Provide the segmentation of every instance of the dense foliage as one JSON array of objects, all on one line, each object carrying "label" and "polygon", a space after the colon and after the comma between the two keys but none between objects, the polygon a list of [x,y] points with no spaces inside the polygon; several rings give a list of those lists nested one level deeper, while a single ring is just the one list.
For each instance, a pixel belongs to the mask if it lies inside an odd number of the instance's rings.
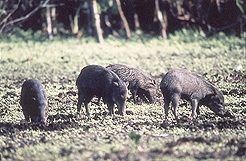
[{"label": "dense foliage", "polygon": [[[228,33],[235,32],[237,36],[241,36],[243,29],[245,32],[245,17],[246,3],[241,0],[157,0],[120,0],[117,4],[115,0],[98,0],[96,9],[100,17],[99,23],[100,25],[98,30],[95,20],[96,17],[92,2],[97,0],[45,0],[47,1],[38,0],[16,0],[6,1],[0,1],[0,31],[5,37],[14,33],[16,27],[20,27],[25,30],[31,29],[34,32],[41,30],[44,35],[49,35],[50,40],[55,35],[76,35],[77,37],[88,36],[95,36],[98,31],[102,30],[101,34],[105,37],[112,34],[121,37],[125,37],[125,31],[122,29],[128,26],[131,32],[138,30],[148,33],[160,35],[163,31],[168,34],[180,29],[184,28],[188,29],[203,30],[208,36],[221,31]],[[127,21],[122,23],[124,16]],[[120,15],[120,8],[124,14]],[[127,37],[130,37],[129,32]]]}]

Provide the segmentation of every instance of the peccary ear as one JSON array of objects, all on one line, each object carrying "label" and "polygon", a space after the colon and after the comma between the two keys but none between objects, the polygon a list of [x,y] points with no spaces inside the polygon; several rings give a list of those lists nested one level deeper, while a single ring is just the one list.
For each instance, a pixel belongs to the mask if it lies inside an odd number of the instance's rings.
[{"label": "peccary ear", "polygon": [[118,82],[115,82],[114,80],[113,85],[115,86],[119,86]]}]

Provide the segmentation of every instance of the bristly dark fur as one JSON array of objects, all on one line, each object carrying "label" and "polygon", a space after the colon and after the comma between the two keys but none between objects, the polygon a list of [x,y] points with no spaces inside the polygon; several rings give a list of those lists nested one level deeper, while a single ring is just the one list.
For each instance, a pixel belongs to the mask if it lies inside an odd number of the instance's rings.
[{"label": "bristly dark fur", "polygon": [[127,96],[127,89],[124,82],[121,80],[119,78],[115,73],[101,66],[97,65],[88,65],[81,70],[81,72],[76,81],[76,83],[78,90],[78,98],[77,111],[80,112],[82,102],[85,102],[84,103],[86,110],[88,116],[89,114],[88,103],[90,102],[94,95],[100,98],[102,97],[104,102],[107,104],[109,111],[110,114],[114,114],[114,104],[116,103],[118,107],[119,111],[119,114],[123,115],[125,110],[125,104]]},{"label": "bristly dark fur", "polygon": [[22,110],[24,114],[26,122],[27,121],[29,121],[30,117],[32,122],[41,123],[46,123],[47,119],[48,107],[48,102],[45,90],[42,85],[38,80],[34,79],[29,79],[23,83],[21,92],[20,105],[22,106]]},{"label": "bristly dark fur", "polygon": [[121,80],[122,80],[128,84],[128,88],[131,92],[133,96],[134,101],[136,104],[136,95],[137,95],[146,102],[150,103],[154,103],[155,101],[157,90],[157,86],[156,81],[146,75],[138,69],[129,67],[125,65],[121,64],[111,64],[106,67],[108,69],[109,69],[117,74]]},{"label": "bristly dark fur", "polygon": [[218,115],[220,116],[224,116],[225,112],[224,98],[222,92],[220,91],[213,85],[208,81],[202,77],[196,74],[186,70],[182,69],[175,69],[168,72],[164,75],[162,80],[160,84],[160,87],[164,97],[165,105],[165,110],[166,118],[167,118],[169,107],[169,103],[172,102],[172,108],[174,115],[177,121],[176,109],[178,105],[179,100],[181,99],[185,99],[191,102],[192,108],[192,117],[195,117],[196,113],[198,114],[200,113],[199,109],[199,105],[205,105],[207,106]]}]

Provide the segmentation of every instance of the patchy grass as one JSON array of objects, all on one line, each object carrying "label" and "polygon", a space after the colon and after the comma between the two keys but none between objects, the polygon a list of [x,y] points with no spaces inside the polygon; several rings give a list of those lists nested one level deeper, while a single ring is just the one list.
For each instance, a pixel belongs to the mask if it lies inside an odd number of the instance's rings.
[{"label": "patchy grass", "polygon": [[[41,160],[82,160],[118,160],[185,159],[191,160],[202,159],[214,159],[241,160],[245,159],[246,142],[245,138],[246,90],[246,65],[245,40],[232,36],[227,36],[221,33],[211,38],[204,37],[203,33],[199,33],[182,30],[170,36],[169,40],[163,40],[156,38],[151,38],[134,35],[131,40],[120,40],[113,37],[106,39],[104,44],[98,44],[92,39],[87,38],[79,39],[70,38],[51,41],[39,41],[38,36],[21,38],[13,36],[10,40],[2,40],[0,47],[0,118],[0,158],[4,160]],[[75,81],[81,69],[86,65],[95,64],[106,66],[111,63],[121,63],[138,68],[147,74],[153,77],[160,83],[162,75],[172,68],[184,68],[204,76],[222,90],[225,96],[226,108],[232,110],[236,117],[235,119],[221,118],[214,115],[207,107],[201,106],[201,115],[195,120],[191,121],[189,117],[191,110],[190,104],[183,100],[178,107],[178,115],[181,121],[178,125],[170,112],[169,116],[169,124],[164,121],[163,100],[160,89],[156,104],[146,104],[139,102],[138,106],[129,101],[127,103],[126,116],[106,116],[107,109],[105,104],[95,105],[96,99],[89,104],[91,111],[91,118],[86,117],[84,107],[80,115],[76,114],[77,92]],[[49,103],[49,124],[46,126],[23,122],[24,117],[19,104],[20,92],[22,83],[28,78],[36,78],[40,80],[47,92]],[[139,136],[138,142],[134,139]]]}]

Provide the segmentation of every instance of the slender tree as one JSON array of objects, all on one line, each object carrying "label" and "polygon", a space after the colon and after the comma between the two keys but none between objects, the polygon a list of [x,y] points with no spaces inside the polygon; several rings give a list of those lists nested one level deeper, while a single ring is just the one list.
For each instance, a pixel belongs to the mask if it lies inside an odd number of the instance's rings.
[{"label": "slender tree", "polygon": [[50,40],[53,40],[52,28],[51,15],[51,9],[48,5],[46,8],[46,16],[47,26],[48,36]]},{"label": "slender tree", "polygon": [[73,34],[78,34],[79,30],[79,23],[78,25],[79,20],[77,19],[79,19],[79,15],[81,7],[81,5],[79,5],[79,6],[76,10],[76,12],[74,18],[74,23]]},{"label": "slender tree", "polygon": [[56,35],[58,31],[57,30],[57,26],[56,13],[56,7],[55,6],[51,8],[51,12],[52,22],[52,32],[55,36]]},{"label": "slender tree", "polygon": [[102,30],[100,26],[100,14],[99,16],[97,5],[97,1],[95,0],[92,1],[93,11],[93,15],[95,23],[97,38],[97,39],[99,43],[103,43],[104,39],[103,41]]},{"label": "slender tree", "polygon": [[160,9],[159,4],[159,0],[155,0],[155,6],[157,17],[160,23],[161,27],[161,35],[163,39],[167,39],[167,31],[166,33],[167,25],[167,16],[166,11],[161,12]]},{"label": "slender tree", "polygon": [[126,31],[126,35],[128,39],[131,37],[130,29],[127,21],[122,10],[120,0],[116,0],[117,6],[119,13],[124,25],[124,27]]}]

